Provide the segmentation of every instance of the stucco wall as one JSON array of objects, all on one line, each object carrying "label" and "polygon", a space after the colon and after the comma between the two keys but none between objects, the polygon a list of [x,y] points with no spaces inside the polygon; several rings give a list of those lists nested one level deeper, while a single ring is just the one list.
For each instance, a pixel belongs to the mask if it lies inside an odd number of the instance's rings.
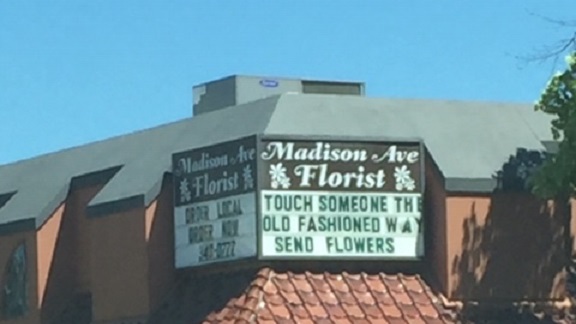
[{"label": "stucco wall", "polygon": [[28,313],[24,316],[20,318],[8,320],[0,318],[0,323],[5,324],[35,324],[40,322],[40,315],[38,307],[38,285],[36,273],[37,266],[36,233],[32,232],[22,232],[0,236],[0,287],[4,287],[5,273],[10,258],[15,249],[20,243],[25,242],[26,246],[26,250],[28,287]]},{"label": "stucco wall", "polygon": [[148,260],[145,235],[145,208],[138,208],[127,211],[91,219],[90,234],[92,238],[90,251],[91,259],[93,315],[95,321],[104,321],[122,318],[129,318],[149,314]]},{"label": "stucco wall", "polygon": [[42,321],[53,320],[75,301],[79,294],[89,294],[91,290],[91,273],[90,244],[91,238],[89,229],[90,221],[86,215],[86,207],[89,202],[98,192],[102,188],[103,184],[87,186],[73,186],[68,195],[65,202],[47,221],[38,231],[38,249],[43,252],[39,256],[39,265],[38,269],[39,283],[44,285],[43,291],[39,291]]},{"label": "stucco wall", "polygon": [[[170,177],[165,176],[159,197],[148,206],[90,219],[85,213],[86,205],[103,185],[73,189],[66,200],[36,233],[28,232],[0,236],[0,266],[5,267],[9,257],[16,245],[24,240],[27,244],[29,283],[30,313],[25,318],[15,321],[0,321],[0,323],[38,323],[57,314],[77,293],[92,293],[94,322],[102,323],[124,319],[142,319],[163,305],[169,292],[175,285],[172,189]],[[565,294],[563,269],[569,255],[576,250],[576,244],[572,238],[576,232],[576,222],[570,222],[572,215],[576,215],[576,203],[569,208],[538,200],[528,194],[512,193],[498,193],[487,195],[478,195],[467,193],[445,193],[442,175],[431,160],[426,163],[426,181],[425,214],[427,218],[427,266],[431,269],[441,291],[451,299],[494,300],[505,300],[562,298]],[[380,264],[381,272],[386,267]]]},{"label": "stucco wall", "polygon": [[442,176],[433,161],[427,157],[425,168],[426,176],[425,180],[424,215],[426,222],[427,229],[426,246],[427,259],[432,275],[436,282],[431,284],[437,284],[439,289],[443,294],[447,295],[449,273],[446,267],[448,255],[447,242],[448,240],[446,226],[447,219],[446,214],[446,194]]},{"label": "stucco wall", "polygon": [[38,303],[35,307],[41,309],[41,319],[45,321],[53,316],[65,306],[66,301],[73,290],[73,280],[70,280],[73,274],[71,267],[73,264],[70,259],[70,245],[63,239],[71,234],[71,230],[64,227],[66,205],[62,204],[46,221],[37,232],[37,246],[38,256],[37,263],[38,291]]},{"label": "stucco wall", "polygon": [[171,177],[165,175],[160,195],[146,210],[146,240],[148,249],[149,267],[150,310],[153,311],[159,308],[166,300],[167,296],[174,285],[175,280],[174,241],[173,191]]},{"label": "stucco wall", "polygon": [[2,323],[38,323],[53,319],[72,303],[79,294],[92,294],[93,318],[95,322],[106,322],[121,319],[144,318],[164,301],[174,282],[174,272],[172,189],[170,180],[166,176],[159,197],[150,206],[96,218],[86,217],[86,206],[104,184],[73,188],[65,201],[36,232],[19,233],[0,236],[0,264],[5,268],[12,251],[22,240],[26,240],[28,257],[30,314],[18,321],[0,321]]},{"label": "stucco wall", "polygon": [[564,268],[572,246],[569,220],[570,216],[568,209],[550,202],[541,201],[528,194],[516,193],[496,193],[488,196],[452,195],[446,201],[447,210],[448,256],[446,267],[450,277],[448,284],[449,297],[454,299],[495,300],[516,300],[561,299],[565,296],[564,281]]},{"label": "stucco wall", "polygon": [[70,211],[75,217],[75,259],[76,266],[75,289],[75,293],[86,293],[91,291],[92,284],[91,261],[89,251],[91,247],[92,236],[87,233],[91,233],[90,228],[91,221],[86,214],[86,207],[92,198],[99,192],[103,185],[99,185],[77,189],[70,194],[69,201],[73,203],[73,209],[70,207]]}]

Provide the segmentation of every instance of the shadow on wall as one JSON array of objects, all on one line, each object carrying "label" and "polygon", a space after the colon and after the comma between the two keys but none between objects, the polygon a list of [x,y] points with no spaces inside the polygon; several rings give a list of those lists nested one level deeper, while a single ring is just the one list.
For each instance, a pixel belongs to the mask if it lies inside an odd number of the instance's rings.
[{"label": "shadow on wall", "polygon": [[161,305],[161,302],[168,298],[169,290],[172,286],[175,279],[175,264],[174,237],[173,190],[172,176],[165,174],[163,175],[161,191],[157,199],[157,204],[150,227],[150,231],[147,245],[150,271],[149,281],[150,293],[150,306],[153,312]]},{"label": "shadow on wall", "polygon": [[[534,169],[542,160],[542,153],[519,149],[517,154],[511,157],[498,174],[499,188],[491,195],[489,208],[486,214],[478,212],[478,206],[472,200],[468,214],[463,220],[462,254],[455,257],[452,264],[452,275],[458,279],[453,290],[454,299],[477,301],[490,301],[502,306],[509,302],[524,300],[536,301],[562,297],[566,285],[563,276],[564,271],[568,263],[573,239],[570,234],[570,210],[567,203],[553,203],[538,199],[529,193],[527,180]],[[528,315],[510,307],[503,307],[498,311],[492,306],[491,311],[494,316],[511,323],[525,323]],[[477,306],[474,311],[480,311]]]},{"label": "shadow on wall", "polygon": [[220,272],[211,274],[197,275],[189,272],[180,274],[177,284],[169,297],[165,301],[164,305],[157,310],[151,317],[147,323],[150,324],[172,324],[201,323],[205,320],[207,316],[215,310],[219,310],[225,307],[230,301],[235,302],[237,297],[240,296],[250,288],[253,281],[257,276],[258,270],[250,269],[246,269],[232,274],[224,274]]},{"label": "shadow on wall", "polygon": [[61,220],[51,219],[47,222],[55,221],[59,223],[55,228],[56,232],[52,233],[55,239],[54,246],[44,246],[41,252],[48,256],[53,252],[46,279],[46,284],[41,306],[41,319],[43,323],[89,323],[91,319],[91,297],[89,293],[77,294],[78,268],[74,260],[78,259],[77,254],[87,252],[78,250],[78,244],[80,208],[85,208],[86,204],[98,193],[98,188],[94,188],[83,194],[71,190],[69,194]]},{"label": "shadow on wall", "polygon": [[2,279],[0,298],[0,313],[2,319],[14,319],[26,315],[29,309],[28,286],[28,267],[26,247],[26,241],[21,241],[12,252]]}]

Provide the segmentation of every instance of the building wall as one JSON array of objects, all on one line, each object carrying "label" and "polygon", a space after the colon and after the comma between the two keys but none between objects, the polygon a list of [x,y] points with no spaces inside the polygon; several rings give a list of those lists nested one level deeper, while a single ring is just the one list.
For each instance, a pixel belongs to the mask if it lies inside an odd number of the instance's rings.
[{"label": "building wall", "polygon": [[72,270],[73,264],[72,262],[71,247],[66,240],[72,233],[71,229],[65,227],[66,211],[66,204],[62,204],[46,221],[37,231],[37,249],[38,253],[37,258],[38,265],[37,269],[38,285],[38,304],[34,306],[41,310],[41,315],[42,323],[53,317],[64,307],[66,302],[73,290],[73,280],[69,280],[73,274]]},{"label": "building wall", "polygon": [[145,234],[145,208],[136,208],[126,211],[90,219],[91,248],[89,252],[91,256],[91,278],[93,310],[93,318],[95,322],[103,322],[125,318],[131,318],[148,315],[149,309],[149,275],[147,245]]},{"label": "building wall", "polygon": [[172,185],[170,177],[166,176],[163,180],[160,195],[147,207],[89,219],[90,247],[90,267],[93,308],[93,318],[95,323],[138,322],[144,319],[164,302],[175,283],[173,222]]},{"label": "building wall", "polygon": [[518,300],[561,299],[565,296],[564,283],[565,276],[564,269],[572,245],[569,241],[574,232],[570,233],[570,210],[549,202],[541,201],[528,194],[518,193],[496,193],[488,196],[452,195],[446,199],[447,221],[448,256],[446,268],[449,272],[448,295],[452,299],[493,300]]},{"label": "building wall", "polygon": [[[26,232],[0,236],[0,267],[6,268],[7,261],[17,244],[24,240],[27,244],[30,311],[25,318],[0,323],[34,323],[53,318],[78,294],[91,293],[94,323],[108,323],[124,319],[144,319],[153,311],[162,307],[175,284],[172,191],[170,176],[165,176],[159,196],[147,208],[139,208],[89,219],[85,212],[87,204],[104,184],[73,189],[66,200],[36,232]],[[576,222],[569,222],[576,213],[576,203],[569,208],[538,200],[528,194],[512,193],[497,193],[489,195],[445,193],[443,177],[430,158],[426,165],[426,184],[425,211],[427,219],[427,266],[431,269],[440,291],[451,299],[492,300],[547,299],[564,297],[564,266],[569,255],[576,250],[576,244],[573,239],[576,229]],[[315,263],[320,268],[327,265]]]},{"label": "building wall", "polygon": [[426,226],[429,227],[426,231],[426,248],[427,258],[431,271],[436,282],[431,284],[436,285],[443,294],[447,295],[448,291],[448,282],[449,274],[446,268],[447,258],[447,243],[449,234],[446,230],[447,217],[446,216],[446,194],[442,176],[431,158],[427,158],[425,168],[425,183],[424,212],[423,216],[427,219]]},{"label": "building wall", "polygon": [[153,311],[159,308],[166,300],[170,291],[173,287],[175,279],[174,242],[173,198],[173,191],[171,177],[165,175],[161,191],[158,197],[146,210],[146,229],[145,236],[148,250],[149,270],[149,278],[150,310]]},{"label": "building wall", "polygon": [[144,208],[136,208],[131,210],[91,219],[90,229],[91,243],[90,253],[91,259],[93,316],[95,321],[104,321],[139,316],[148,313],[149,308],[148,301],[148,259],[146,251],[146,243],[144,233]]},{"label": "building wall", "polygon": [[65,203],[56,211],[38,231],[38,249],[43,252],[39,256],[39,266],[38,270],[39,284],[43,284],[43,290],[39,291],[42,322],[52,321],[59,317],[63,312],[78,311],[70,308],[77,300],[78,296],[89,295],[91,291],[90,243],[91,239],[89,228],[90,222],[86,214],[86,207],[89,202],[102,188],[103,184],[94,184],[86,186],[72,186]]},{"label": "building wall", "polygon": [[570,234],[571,239],[570,241],[572,249],[571,252],[571,256],[572,258],[576,257],[576,239],[573,238],[576,236],[576,199],[572,198],[569,205],[570,213],[571,217],[570,218],[571,222],[570,223],[570,230],[571,236]]},{"label": "building wall", "polygon": [[89,219],[91,265],[90,269],[93,306],[93,318],[96,323],[109,323],[120,320],[127,321],[141,321],[165,302],[175,282],[174,251],[172,184],[170,177],[164,176],[159,196],[147,208],[139,208],[120,213]]},{"label": "building wall", "polygon": [[76,272],[75,281],[75,294],[89,293],[92,289],[92,278],[91,253],[89,253],[91,246],[92,236],[86,234],[91,233],[90,229],[91,221],[86,214],[87,206],[92,199],[101,189],[104,185],[98,185],[89,187],[79,188],[70,194],[69,201],[73,202],[74,208],[70,210],[75,219],[75,240],[74,244],[75,248]]},{"label": "building wall", "polygon": [[27,243],[29,282],[30,314],[19,320],[0,323],[40,323],[55,319],[69,307],[78,295],[91,294],[93,318],[95,322],[108,322],[120,319],[139,320],[146,317],[165,300],[174,283],[174,272],[172,189],[170,180],[166,176],[159,197],[150,206],[90,219],[86,214],[86,205],[99,192],[103,184],[72,188],[66,200],[35,233],[31,232],[0,236],[0,265],[5,267],[14,248],[24,239]]},{"label": "building wall", "polygon": [[5,280],[5,272],[7,269],[9,261],[14,250],[18,245],[24,242],[26,246],[27,272],[28,290],[27,288],[28,302],[28,313],[22,317],[14,319],[4,319],[0,318],[0,323],[5,324],[36,324],[40,322],[40,313],[38,307],[38,278],[36,274],[37,265],[36,234],[33,230],[26,232],[21,232],[10,234],[0,236],[0,287],[4,288]]}]

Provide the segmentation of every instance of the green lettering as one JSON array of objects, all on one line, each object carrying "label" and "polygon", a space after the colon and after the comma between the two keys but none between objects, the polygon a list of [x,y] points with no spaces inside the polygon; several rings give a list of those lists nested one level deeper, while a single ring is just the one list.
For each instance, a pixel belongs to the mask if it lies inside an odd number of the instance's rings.
[{"label": "green lettering", "polygon": [[326,201],[326,196],[319,196],[319,211],[321,211],[322,212],[327,210]]},{"label": "green lettering", "polygon": [[270,201],[272,197],[271,195],[264,195],[264,199],[266,203],[265,206],[266,206],[265,210],[268,211],[272,210],[271,209],[271,205]]},{"label": "green lettering", "polygon": [[370,211],[374,213],[383,213],[387,212],[387,197],[385,196],[372,196],[370,202]]},{"label": "green lettering", "polygon": [[313,252],[313,237],[306,237],[280,236],[275,238],[276,248],[276,252],[298,253],[302,253],[304,252],[309,253]]},{"label": "green lettering", "polygon": [[303,238],[301,237],[293,237],[289,238],[293,241],[293,251],[291,252],[299,253],[303,252]]},{"label": "green lettering", "polygon": [[322,215],[319,215],[317,221],[317,230],[321,232],[327,231],[326,230],[327,226],[326,221],[326,217]]},{"label": "green lettering", "polygon": [[390,237],[391,238],[386,238],[386,252],[390,253],[394,253],[395,249],[394,242],[394,238]]},{"label": "green lettering", "polygon": [[375,233],[379,233],[380,231],[380,218],[378,217],[372,217],[371,221],[372,225],[372,232]]},{"label": "green lettering", "polygon": [[348,237],[344,237],[344,250],[348,252],[349,252],[353,251],[353,242],[352,238]]},{"label": "green lettering", "polygon": [[328,253],[343,254],[357,253],[360,254],[391,254],[395,252],[394,242],[394,238],[376,237],[332,237],[325,237],[325,241]]},{"label": "green lettering", "polygon": [[374,237],[326,237],[325,240],[328,253],[334,253],[338,254],[347,253],[355,253],[362,254],[360,253],[377,254],[390,254],[394,252],[394,238]]},{"label": "green lettering", "polygon": [[350,207],[348,197],[344,196],[340,196],[338,202],[338,207],[337,207],[340,212],[348,212]]},{"label": "green lettering", "polygon": [[307,231],[317,231],[317,227],[316,225],[313,217],[310,217],[308,221]]},{"label": "green lettering", "polygon": [[298,218],[298,222],[299,226],[298,226],[300,233],[302,230],[306,225],[306,216],[300,215]]},{"label": "green lettering", "polygon": [[411,224],[410,219],[407,219],[404,223],[403,227],[402,228],[402,233],[412,233],[412,228]]},{"label": "green lettering", "polygon": [[304,199],[304,210],[307,211],[312,211],[312,196],[305,196]]},{"label": "green lettering", "polygon": [[283,237],[284,245],[286,253],[287,252],[294,252],[294,243],[292,239],[291,241],[291,237]]},{"label": "green lettering", "polygon": [[379,212],[380,206],[380,200],[378,196],[372,196],[370,199],[370,208],[371,212]]},{"label": "green lettering", "polygon": [[326,238],[325,236],[325,243],[328,253],[332,253],[335,246],[335,242],[334,237],[327,236]]},{"label": "green lettering", "polygon": [[332,232],[336,231],[336,226],[337,218],[335,217],[328,217],[326,218],[327,222],[327,229],[325,230]]},{"label": "green lettering", "polygon": [[376,240],[376,253],[383,254],[384,252],[384,239],[380,237],[377,237]]},{"label": "green lettering", "polygon": [[313,252],[313,239],[310,237],[294,237],[295,245],[295,252],[301,252],[299,253],[306,252]]},{"label": "green lettering", "polygon": [[418,233],[422,233],[423,230],[422,225],[422,219],[420,218],[414,218],[418,228]]},{"label": "green lettering", "polygon": [[283,250],[284,250],[282,237],[275,237],[275,251],[278,252],[283,252]]},{"label": "green lettering", "polygon": [[363,253],[365,250],[365,243],[366,243],[364,238],[354,238],[354,245],[356,252],[361,253]]},{"label": "green lettering", "polygon": [[366,252],[370,253],[374,253],[374,241],[372,237],[368,237],[370,238],[366,238]]},{"label": "green lettering", "polygon": [[389,233],[396,232],[397,222],[397,218],[393,217],[387,217],[386,220],[387,232]]}]

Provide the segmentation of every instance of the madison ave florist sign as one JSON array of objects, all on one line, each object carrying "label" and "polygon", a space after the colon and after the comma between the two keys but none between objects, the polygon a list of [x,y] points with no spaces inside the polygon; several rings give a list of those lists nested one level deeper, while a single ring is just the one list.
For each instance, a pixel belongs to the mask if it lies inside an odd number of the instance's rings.
[{"label": "madison ave florist sign", "polygon": [[175,192],[175,256],[177,268],[198,266],[217,262],[234,260],[257,256],[256,219],[256,167],[257,157],[255,136],[179,153],[173,155],[173,167]]},{"label": "madison ave florist sign", "polygon": [[423,162],[420,143],[400,143],[325,141],[286,141],[266,140],[261,143],[259,174],[262,180],[260,196],[260,254],[262,258],[277,259],[301,257],[335,259],[350,257],[369,259],[420,258],[423,254],[423,228],[421,211]]}]

